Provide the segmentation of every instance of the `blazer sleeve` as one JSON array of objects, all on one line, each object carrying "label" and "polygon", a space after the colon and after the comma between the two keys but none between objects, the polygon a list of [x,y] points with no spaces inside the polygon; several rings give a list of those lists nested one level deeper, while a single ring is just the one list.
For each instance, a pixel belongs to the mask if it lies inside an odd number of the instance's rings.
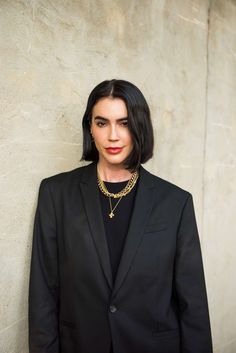
[{"label": "blazer sleeve", "polygon": [[57,250],[56,223],[55,212],[49,188],[45,178],[40,185],[37,205],[34,222],[32,250],[29,287],[29,310],[28,314],[29,330],[29,353],[59,353],[58,315],[58,269]]},{"label": "blazer sleeve", "polygon": [[200,244],[195,216],[192,196],[190,193],[183,209],[178,231],[176,256],[175,263],[175,285],[179,306],[179,313],[181,333],[181,353],[212,353],[212,344],[210,323],[206,288]]}]

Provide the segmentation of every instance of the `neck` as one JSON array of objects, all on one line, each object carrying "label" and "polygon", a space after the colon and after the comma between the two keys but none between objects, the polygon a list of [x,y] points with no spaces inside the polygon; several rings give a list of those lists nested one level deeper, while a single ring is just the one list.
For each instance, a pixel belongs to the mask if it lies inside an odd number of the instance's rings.
[{"label": "neck", "polygon": [[125,181],[130,179],[132,174],[129,170],[125,169],[123,166],[117,165],[104,165],[103,163],[99,162],[98,161],[97,168],[97,169],[101,179],[104,181],[113,182],[120,182]]}]

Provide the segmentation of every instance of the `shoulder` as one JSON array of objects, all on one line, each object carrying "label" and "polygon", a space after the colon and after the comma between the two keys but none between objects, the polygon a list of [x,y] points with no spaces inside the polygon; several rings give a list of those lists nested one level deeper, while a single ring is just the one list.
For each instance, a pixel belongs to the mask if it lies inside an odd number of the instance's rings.
[{"label": "shoulder", "polygon": [[88,173],[93,170],[93,163],[90,164],[85,166],[83,166],[67,171],[63,172],[47,177],[43,179],[42,180],[40,185],[42,186],[47,185],[51,188],[58,188],[65,187],[66,185],[80,182],[82,178],[85,173]]},{"label": "shoulder", "polygon": [[145,178],[149,180],[149,184],[151,184],[155,192],[162,196],[162,198],[171,198],[174,200],[181,200],[185,201],[190,197],[192,196],[190,192],[173,183],[158,176],[153,174],[142,167],[141,168],[142,174],[145,174]]}]

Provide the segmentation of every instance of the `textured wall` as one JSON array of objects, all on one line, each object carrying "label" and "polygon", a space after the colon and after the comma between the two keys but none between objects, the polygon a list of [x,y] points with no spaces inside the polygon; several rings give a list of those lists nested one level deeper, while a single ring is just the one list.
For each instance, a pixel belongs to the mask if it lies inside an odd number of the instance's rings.
[{"label": "textured wall", "polygon": [[204,194],[203,225],[203,245],[206,268],[208,275],[208,283],[210,302],[210,307],[212,314],[214,334],[215,353],[236,353],[236,270],[236,193],[236,96],[236,0],[233,1],[213,1],[210,13],[208,55],[207,106],[205,162]]},{"label": "textured wall", "polygon": [[233,251],[235,247],[236,157],[236,99],[236,0],[163,0],[159,1],[61,0],[0,0],[0,116],[1,120],[0,137],[1,187],[0,210],[1,221],[0,242],[1,261],[0,272],[0,353],[27,353],[27,294],[33,219],[40,180],[44,177],[75,168],[79,165],[81,150],[81,119],[88,94],[95,84],[105,79],[124,78],[137,84],[145,94],[151,108],[156,137],[155,157],[145,166],[151,171],[191,191],[194,197],[204,259],[215,353],[236,353],[236,308],[234,296],[236,291],[235,271],[236,261]]}]

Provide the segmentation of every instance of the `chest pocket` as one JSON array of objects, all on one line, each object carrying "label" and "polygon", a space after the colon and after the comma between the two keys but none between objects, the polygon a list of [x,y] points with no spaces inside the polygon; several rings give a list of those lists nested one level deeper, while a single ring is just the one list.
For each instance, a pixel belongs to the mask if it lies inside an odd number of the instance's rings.
[{"label": "chest pocket", "polygon": [[163,221],[161,220],[154,223],[151,223],[147,224],[144,230],[144,234],[155,233],[160,232],[167,229],[167,223],[163,220]]}]

